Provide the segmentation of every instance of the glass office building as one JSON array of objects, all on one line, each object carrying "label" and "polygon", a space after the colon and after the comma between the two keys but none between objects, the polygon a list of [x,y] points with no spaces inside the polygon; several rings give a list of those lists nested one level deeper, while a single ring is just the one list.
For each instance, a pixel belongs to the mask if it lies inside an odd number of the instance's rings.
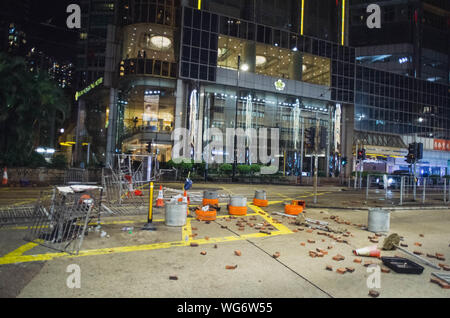
[{"label": "glass office building", "polygon": [[288,175],[310,172],[312,149],[305,138],[304,131],[320,123],[319,169],[328,175],[349,174],[354,167],[350,164],[342,172],[341,159],[346,156],[351,163],[357,144],[370,149],[367,163],[389,172],[401,168],[405,149],[412,138],[425,141],[425,151],[431,166],[439,167],[439,174],[446,173],[448,152],[435,148],[435,140],[449,140],[449,86],[357,65],[354,48],[318,37],[301,35],[300,25],[278,27],[265,24],[263,19],[245,19],[246,5],[235,12],[223,9],[214,1],[201,10],[184,1],[133,0],[124,2],[120,7],[120,11],[122,48],[118,89],[119,122],[118,144],[124,152],[147,153],[148,145],[157,150],[160,161],[170,160],[174,156],[171,135],[175,128],[188,128],[191,138],[202,140],[193,147],[191,155],[201,150],[210,141],[205,132],[208,128],[218,128],[224,131],[228,128],[278,128],[280,133],[279,153],[280,169]]}]

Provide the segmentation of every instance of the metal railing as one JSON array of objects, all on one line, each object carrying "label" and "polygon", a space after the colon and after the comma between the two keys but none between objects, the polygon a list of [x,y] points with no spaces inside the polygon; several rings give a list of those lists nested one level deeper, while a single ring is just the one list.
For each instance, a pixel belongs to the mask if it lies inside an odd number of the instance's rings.
[{"label": "metal railing", "polygon": [[363,188],[365,185],[365,196],[366,202],[379,203],[386,203],[394,205],[402,205],[410,203],[417,203],[425,205],[450,204],[450,179],[439,177],[415,177],[411,175],[368,175],[360,179]]}]

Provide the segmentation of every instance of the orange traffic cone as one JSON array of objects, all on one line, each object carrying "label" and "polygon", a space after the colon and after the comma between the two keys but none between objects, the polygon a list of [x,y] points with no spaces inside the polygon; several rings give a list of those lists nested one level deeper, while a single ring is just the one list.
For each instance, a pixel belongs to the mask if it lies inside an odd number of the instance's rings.
[{"label": "orange traffic cone", "polygon": [[165,206],[164,205],[163,190],[162,185],[160,185],[160,190],[159,188],[158,196],[156,202],[156,206],[157,208],[161,208]]},{"label": "orange traffic cone", "polygon": [[7,185],[8,183],[8,178],[7,169],[5,166],[4,170],[2,182],[2,185]]},{"label": "orange traffic cone", "polygon": [[358,256],[364,256],[375,257],[379,258],[380,256],[380,250],[376,247],[378,246],[369,246],[371,247],[366,247],[354,250],[353,251],[354,254]]}]

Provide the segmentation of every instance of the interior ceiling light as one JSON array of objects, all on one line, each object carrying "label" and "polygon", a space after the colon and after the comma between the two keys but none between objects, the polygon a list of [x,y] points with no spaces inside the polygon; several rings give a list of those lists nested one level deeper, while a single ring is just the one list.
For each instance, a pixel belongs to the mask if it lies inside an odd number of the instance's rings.
[{"label": "interior ceiling light", "polygon": [[168,37],[156,35],[150,38],[150,40],[152,47],[162,50],[170,48],[172,44],[172,41]]},{"label": "interior ceiling light", "polygon": [[267,58],[265,56],[257,55],[256,58],[256,66],[260,66],[265,64],[267,62]]}]

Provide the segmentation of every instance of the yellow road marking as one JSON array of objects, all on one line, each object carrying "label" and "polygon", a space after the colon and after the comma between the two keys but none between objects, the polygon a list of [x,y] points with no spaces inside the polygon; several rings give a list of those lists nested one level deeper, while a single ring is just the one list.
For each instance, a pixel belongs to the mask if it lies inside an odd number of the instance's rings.
[{"label": "yellow road marking", "polygon": [[[147,220],[142,219],[140,220],[130,220],[118,221],[100,222],[100,225],[105,225],[124,224],[129,224],[138,223],[142,222],[143,223],[147,221]],[[33,228],[48,228],[48,226],[17,226],[13,227],[6,227],[3,229],[14,230],[25,230]],[[158,220],[153,220],[153,222],[163,222],[166,220],[164,219],[156,219]],[[98,224],[97,222],[92,222],[88,224],[91,226],[95,225],[99,225]]]},{"label": "yellow road marking", "polygon": [[[0,265],[29,262],[42,261],[48,261],[57,258],[71,258],[88,256],[107,255],[111,254],[155,250],[183,246],[188,246],[194,242],[200,245],[206,244],[247,240],[245,239],[268,237],[269,235],[262,233],[254,233],[237,236],[232,236],[204,239],[190,240],[190,236],[192,232],[191,219],[187,219],[187,224],[182,229],[183,240],[179,241],[141,245],[87,250],[81,250],[78,255],[71,255],[67,253],[51,253],[32,255],[23,255],[23,253],[30,250],[39,244],[33,243],[29,243],[0,258]],[[259,215],[279,231],[271,232],[270,236],[284,235],[293,233],[291,230],[282,224],[273,223],[273,219],[262,209],[249,203],[249,208],[258,213],[249,214],[245,216],[255,215]],[[114,221],[117,225],[117,222],[128,222],[126,221]],[[225,215],[220,217],[230,217]]]},{"label": "yellow road marking", "polygon": [[190,240],[192,233],[191,219],[189,218],[188,218],[184,227],[182,227],[182,241],[187,243],[191,241]]},{"label": "yellow road marking", "polygon": [[4,258],[10,258],[22,255],[24,253],[39,245],[39,244],[30,242],[32,243],[28,243],[22,246],[10,253],[2,257]]}]

